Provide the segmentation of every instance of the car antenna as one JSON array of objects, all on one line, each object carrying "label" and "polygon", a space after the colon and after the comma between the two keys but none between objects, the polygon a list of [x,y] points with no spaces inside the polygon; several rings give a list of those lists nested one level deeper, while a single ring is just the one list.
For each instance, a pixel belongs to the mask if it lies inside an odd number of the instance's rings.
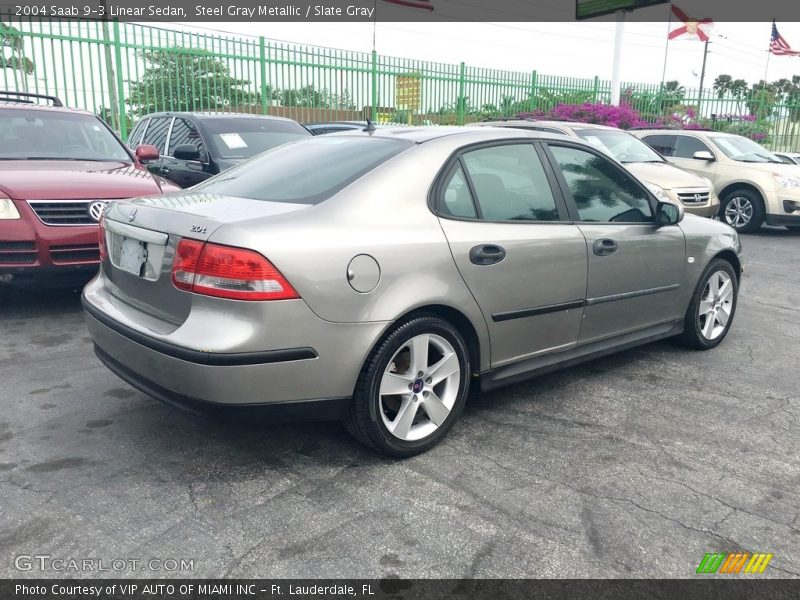
[{"label": "car antenna", "polygon": [[377,129],[374,123],[369,119],[366,120],[367,126],[361,131],[373,133]]}]

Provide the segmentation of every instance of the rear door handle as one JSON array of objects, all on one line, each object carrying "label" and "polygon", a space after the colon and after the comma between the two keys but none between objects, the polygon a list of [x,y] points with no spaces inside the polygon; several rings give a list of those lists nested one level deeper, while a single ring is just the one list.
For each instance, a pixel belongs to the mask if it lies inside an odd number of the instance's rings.
[{"label": "rear door handle", "polygon": [[593,244],[593,251],[595,255],[600,256],[607,256],[613,254],[617,251],[618,247],[617,243],[611,239],[597,239]]},{"label": "rear door handle", "polygon": [[497,263],[503,260],[506,255],[505,249],[496,245],[480,245],[472,248],[469,254],[470,260],[473,264],[480,265],[489,265]]}]

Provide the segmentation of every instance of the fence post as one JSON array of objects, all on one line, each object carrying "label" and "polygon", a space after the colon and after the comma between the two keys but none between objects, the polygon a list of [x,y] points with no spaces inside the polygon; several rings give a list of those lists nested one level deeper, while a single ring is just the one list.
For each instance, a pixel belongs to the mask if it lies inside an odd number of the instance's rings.
[{"label": "fence post", "polygon": [[531,76],[531,86],[530,95],[529,108],[531,112],[539,107],[534,106],[535,102],[536,95],[537,89],[537,71],[533,69]]},{"label": "fence post", "polygon": [[265,40],[264,36],[260,36],[259,39],[260,74],[261,80],[260,88],[261,92],[262,115],[266,115],[268,112],[267,88],[266,77],[266,53]]},{"label": "fence post", "polygon": [[377,52],[373,48],[372,52],[371,63],[371,116],[370,118],[373,122],[377,120],[377,93],[378,87],[377,74],[378,76],[377,67]]},{"label": "fence post", "polygon": [[127,140],[127,119],[125,107],[125,103],[124,82],[122,72],[122,59],[120,37],[120,29],[118,20],[114,20],[113,24],[114,36],[115,65],[118,108],[120,136],[123,140]]},{"label": "fence post", "polygon": [[459,88],[458,93],[456,123],[458,125],[464,125],[465,121],[466,98],[465,95],[465,62],[460,62],[459,83]]},{"label": "fence post", "polygon": [[595,75],[594,79],[593,88],[593,102],[596,103],[598,102],[599,84],[599,77]]}]

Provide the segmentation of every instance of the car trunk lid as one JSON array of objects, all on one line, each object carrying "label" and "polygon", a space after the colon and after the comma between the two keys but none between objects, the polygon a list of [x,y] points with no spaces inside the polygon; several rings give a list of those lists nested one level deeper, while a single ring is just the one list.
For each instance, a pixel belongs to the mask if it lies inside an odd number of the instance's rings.
[{"label": "car trunk lid", "polygon": [[186,319],[191,309],[191,293],[177,289],[172,282],[172,266],[178,244],[184,238],[205,241],[220,227],[227,224],[272,217],[308,208],[310,205],[263,201],[209,194],[183,194],[137,199],[112,203],[104,217],[104,233],[108,257],[103,262],[104,273],[109,281],[109,290],[117,299],[157,320],[179,325]]}]

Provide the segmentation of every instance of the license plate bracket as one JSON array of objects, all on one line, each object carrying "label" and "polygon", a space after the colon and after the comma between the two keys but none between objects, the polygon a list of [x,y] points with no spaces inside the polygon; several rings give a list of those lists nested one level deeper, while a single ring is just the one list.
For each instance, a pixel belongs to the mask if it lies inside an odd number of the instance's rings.
[{"label": "license plate bracket", "polygon": [[142,269],[147,260],[147,243],[131,238],[123,237],[122,240],[119,261],[119,268],[140,278]]}]

